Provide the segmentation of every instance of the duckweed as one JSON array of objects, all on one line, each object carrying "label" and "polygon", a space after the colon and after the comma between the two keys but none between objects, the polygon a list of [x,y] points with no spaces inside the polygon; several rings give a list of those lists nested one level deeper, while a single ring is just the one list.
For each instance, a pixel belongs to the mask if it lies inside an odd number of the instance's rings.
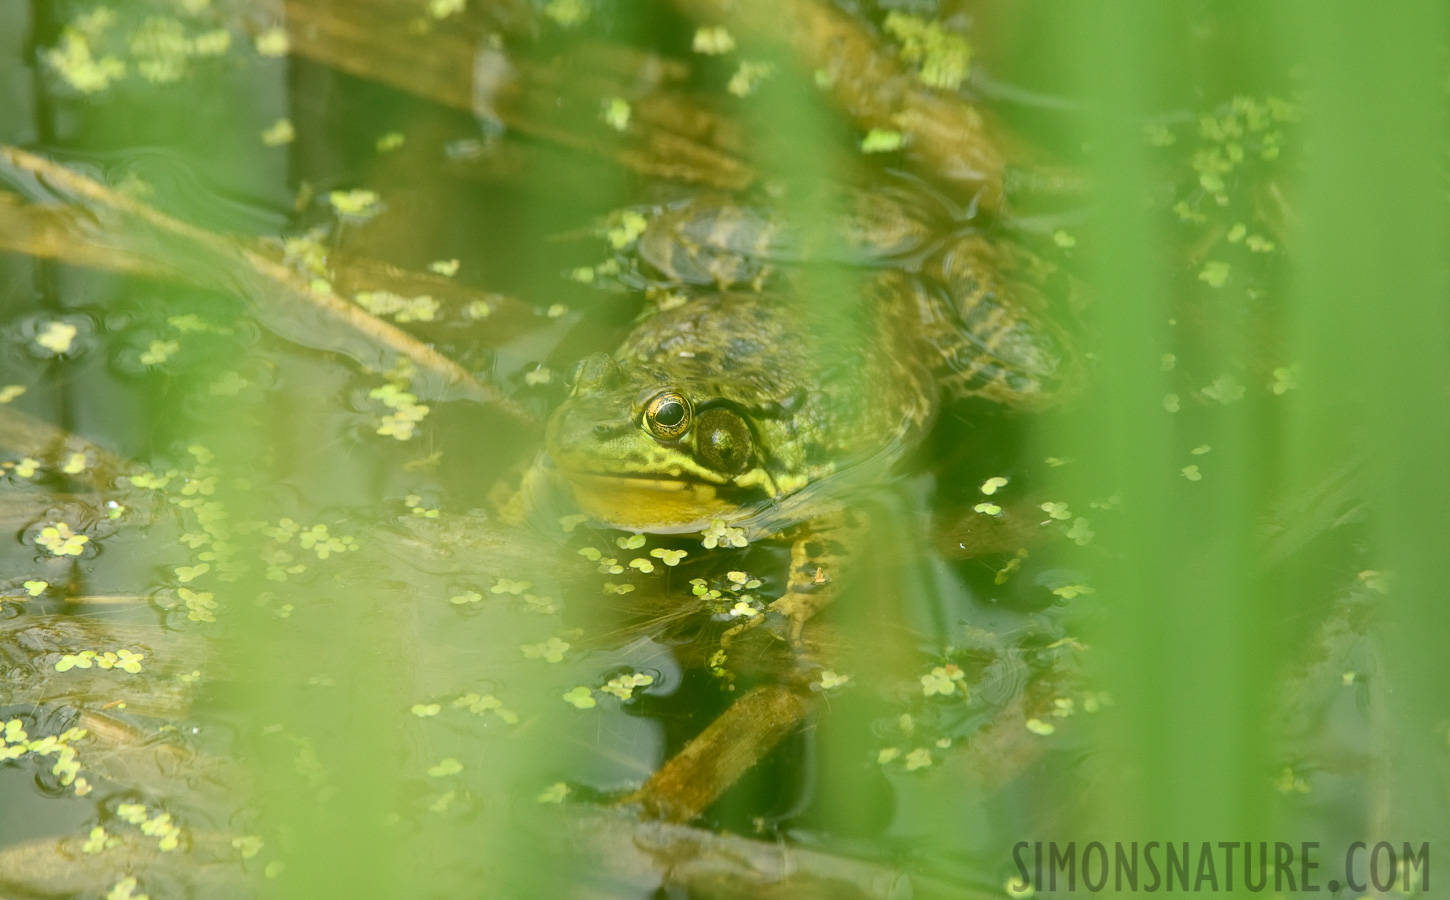
[{"label": "duckweed", "polygon": [[36,538],[36,543],[47,550],[54,556],[80,556],[90,539],[87,535],[74,533],[66,522],[58,522],[41,529]]},{"label": "duckweed", "polygon": [[520,649],[524,654],[526,658],[533,659],[541,658],[548,663],[557,663],[562,662],[565,653],[571,648],[571,644],[556,637],[552,637],[543,643],[528,645],[521,645]]},{"label": "duckweed", "polygon": [[18,477],[26,478],[30,478],[34,476],[41,464],[38,460],[28,456],[16,463],[7,463],[6,466],[13,466],[13,470]]},{"label": "duckweed", "polygon": [[1084,517],[1079,517],[1074,520],[1072,525],[1064,531],[1066,537],[1079,546],[1086,546],[1096,534],[1090,527],[1090,521]]},{"label": "duckweed", "polygon": [[174,571],[177,578],[183,584],[191,582],[202,575],[210,571],[211,567],[208,563],[203,562],[197,565],[176,567]]},{"label": "duckweed", "polygon": [[1043,512],[1047,513],[1050,519],[1057,520],[1065,520],[1072,517],[1067,503],[1063,502],[1049,502],[1042,503],[1039,507]]},{"label": "duckweed", "polygon": [[648,686],[654,683],[654,677],[647,673],[637,672],[618,676],[609,680],[600,690],[613,695],[624,701],[630,700],[635,689]]},{"label": "duckweed", "polygon": [[883,24],[884,30],[900,42],[900,55],[903,60],[916,67],[920,80],[929,86],[955,91],[969,74],[971,54],[970,47],[964,38],[939,24],[916,16],[894,11],[888,14]]},{"label": "duckweed", "polygon": [[54,355],[61,355],[69,352],[72,348],[79,331],[77,326],[67,322],[57,321],[52,321],[47,323],[35,338],[35,342],[38,346]]},{"label": "duckweed", "polygon": [[324,524],[316,524],[309,529],[298,534],[299,545],[304,549],[311,549],[316,553],[319,559],[324,560],[334,553],[354,551],[358,549],[357,541],[352,536],[330,536],[328,526]]},{"label": "duckweed", "polygon": [[846,685],[850,680],[850,676],[836,673],[834,670],[826,669],[820,672],[815,684],[820,690],[831,690]]},{"label": "duckweed", "polygon": [[1207,261],[1198,274],[1199,279],[1215,289],[1221,287],[1227,282],[1230,271],[1230,263],[1214,260]]},{"label": "duckweed", "polygon": [[89,669],[93,666],[102,669],[118,669],[130,674],[139,674],[142,670],[142,663],[147,655],[126,649],[120,649],[116,651],[105,651],[83,650],[75,654],[65,654],[53,665],[56,672],[65,672],[74,668]]},{"label": "duckweed", "polygon": [[575,687],[562,695],[562,699],[580,710],[593,708],[598,704],[589,688],[581,685]]},{"label": "duckweed", "polygon": [[128,72],[125,62],[113,54],[96,56],[86,35],[75,27],[67,26],[62,32],[59,45],[44,52],[43,59],[72,89],[82,94],[93,94],[107,90],[113,82],[124,78]]},{"label": "duckweed", "polygon": [[441,20],[461,13],[465,8],[466,0],[429,0],[428,9],[429,15],[435,19]]},{"label": "duckweed", "polygon": [[290,50],[290,40],[285,29],[278,27],[271,27],[260,32],[255,36],[254,45],[257,52],[260,56],[273,58],[285,56]]},{"label": "duckweed", "polygon": [[694,34],[692,42],[692,51],[706,55],[723,55],[735,50],[736,42],[728,30],[724,26],[698,27]]},{"label": "duckweed", "polygon": [[743,98],[754,92],[761,82],[775,73],[775,67],[773,63],[762,61],[742,60],[727,84],[726,89],[732,95]]},{"label": "duckweed", "polygon": [[605,124],[614,130],[622,132],[627,130],[631,115],[631,107],[628,101],[618,96],[610,98],[604,102],[601,117]]},{"label": "duckweed", "polygon": [[338,190],[330,192],[327,196],[327,201],[338,214],[346,219],[360,220],[364,221],[377,215],[381,210],[381,198],[375,191],[362,189]]},{"label": "duckweed", "polygon": [[1228,404],[1242,399],[1246,391],[1246,387],[1230,374],[1225,373],[1221,375],[1211,384],[1201,389],[1200,393],[1205,397],[1223,404]]},{"label": "duckweed", "polygon": [[544,15],[562,27],[571,28],[583,24],[589,17],[591,11],[587,0],[548,0],[543,9]]},{"label": "duckweed", "polygon": [[954,695],[960,690],[962,696],[967,697],[967,687],[961,683],[965,677],[965,672],[954,664],[948,664],[943,666],[935,667],[929,673],[919,676],[924,696],[945,696]]},{"label": "duckweed", "polygon": [[255,858],[264,846],[264,842],[261,837],[253,835],[246,835],[231,839],[231,846],[239,851],[243,860]]},{"label": "duckweed", "polygon": [[455,758],[449,757],[443,759],[436,764],[427,769],[427,774],[432,777],[444,777],[456,774],[463,771],[463,765]]},{"label": "duckweed", "polygon": [[602,557],[598,560],[599,564],[597,571],[603,574],[610,574],[614,575],[623,574],[624,570],[623,566],[619,564],[617,559],[605,557]]},{"label": "duckweed", "polygon": [[747,600],[740,600],[731,607],[729,614],[734,617],[741,617],[749,619],[760,615],[760,612],[755,605]]},{"label": "duckweed", "polygon": [[570,788],[566,783],[558,782],[547,787],[535,797],[536,802],[554,804],[562,803],[570,792]]},{"label": "duckweed", "polygon": [[452,701],[452,706],[456,708],[465,709],[469,712],[478,715],[486,713],[492,713],[507,724],[518,724],[519,716],[514,712],[506,707],[500,699],[491,694],[480,695],[475,692],[470,692],[459,697]]},{"label": "duckweed", "polygon": [[219,606],[211,592],[196,592],[186,588],[179,588],[177,594],[183,601],[188,612],[187,618],[192,621],[203,622],[216,622],[214,611]]},{"label": "duckweed", "polygon": [[82,845],[82,852],[86,854],[94,854],[119,844],[119,839],[108,835],[103,826],[96,826],[91,829],[86,840]]},{"label": "duckweed", "polygon": [[860,145],[862,152],[867,154],[893,152],[901,149],[907,140],[902,132],[888,129],[872,128],[862,139]]},{"label": "duckweed", "polygon": [[932,764],[933,760],[929,749],[923,747],[912,750],[903,759],[904,767],[907,771],[912,771],[928,767]]},{"label": "duckweed", "polygon": [[995,476],[987,479],[983,482],[979,489],[982,494],[991,496],[1009,483],[1009,479],[1001,476]]},{"label": "duckweed", "polygon": [[1294,367],[1279,367],[1274,369],[1272,373],[1274,381],[1270,388],[1273,394],[1282,395],[1298,387],[1298,381]]},{"label": "duckweed", "polygon": [[723,520],[719,518],[712,520],[710,527],[702,533],[702,545],[707,549],[714,549],[718,547],[733,547],[742,548],[748,545],[744,529],[727,526]]},{"label": "duckweed", "polygon": [[132,876],[127,876],[115,884],[106,895],[106,900],[149,900],[149,895],[134,893],[138,885],[138,880]]},{"label": "duckweed", "polygon": [[682,561],[688,552],[684,550],[674,550],[662,548],[655,548],[650,551],[650,556],[660,560],[668,567],[675,567]]},{"label": "duckweed", "polygon": [[374,315],[382,317],[391,316],[397,323],[434,322],[441,307],[440,302],[430,295],[421,295],[410,297],[405,297],[386,290],[356,292],[353,299],[361,307]]}]

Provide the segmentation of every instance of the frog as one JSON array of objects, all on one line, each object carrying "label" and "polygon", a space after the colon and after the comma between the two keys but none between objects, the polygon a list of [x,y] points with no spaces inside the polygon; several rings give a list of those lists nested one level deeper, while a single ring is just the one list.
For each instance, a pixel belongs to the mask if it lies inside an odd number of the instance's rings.
[{"label": "frog", "polygon": [[[638,244],[638,261],[660,283],[698,291],[646,313],[614,352],[587,355],[572,370],[570,395],[552,414],[546,429],[544,464],[582,512],[602,525],[638,533],[735,532],[743,542],[780,534],[792,537],[791,565],[784,592],[769,607],[786,620],[792,641],[834,594],[833,576],[849,552],[838,537],[860,530],[851,510],[853,490],[885,481],[893,467],[923,441],[946,402],[969,397],[1025,408],[1041,407],[1062,396],[1076,377],[1071,339],[1049,314],[1040,271],[1032,271],[1032,258],[974,228],[945,233],[921,223],[906,205],[879,193],[853,202],[829,238],[808,237],[770,212],[706,196],[656,211]],[[825,304],[805,302],[808,278],[775,273],[773,266],[803,262],[806,255],[856,267],[856,297]]]}]

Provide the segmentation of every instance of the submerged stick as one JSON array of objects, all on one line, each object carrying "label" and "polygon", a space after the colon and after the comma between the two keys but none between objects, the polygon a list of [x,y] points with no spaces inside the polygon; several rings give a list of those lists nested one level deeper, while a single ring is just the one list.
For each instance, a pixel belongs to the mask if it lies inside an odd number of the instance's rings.
[{"label": "submerged stick", "polygon": [[[167,250],[150,232],[110,228],[82,206],[31,204],[19,196],[0,190],[0,249],[74,265],[144,277],[176,280],[208,289],[230,290],[233,286],[213,272],[167,264]],[[473,303],[481,303],[489,310],[489,329],[481,337],[491,344],[500,343],[529,328],[538,316],[532,307],[515,297],[473,288],[441,275],[407,270],[383,261],[339,253],[329,254],[327,267],[335,292],[346,297],[377,289],[405,296],[430,295],[459,311]],[[275,262],[282,262],[282,251],[264,243],[251,248]]]},{"label": "submerged stick", "polygon": [[18,455],[43,460],[62,460],[74,454],[83,454],[87,461],[86,468],[73,476],[103,490],[111,488],[115,477],[136,470],[136,466],[107,450],[52,425],[5,406],[0,406],[0,448]]},{"label": "submerged stick", "polygon": [[[559,864],[555,876],[565,883],[540,885],[554,896],[607,898],[644,896],[657,887],[659,897],[669,888],[683,888],[690,896],[712,900],[799,900],[803,898],[832,898],[836,900],[932,900],[939,897],[960,900],[998,900],[1002,893],[923,874],[917,864],[909,868],[771,840],[760,840],[679,824],[632,821],[619,814],[571,805],[560,817],[538,816],[533,824],[539,840],[572,864]],[[577,857],[582,844],[589,864],[587,887],[577,884]]]},{"label": "submerged stick", "polygon": [[[321,64],[367,80],[387,84],[439,104],[494,119],[523,134],[605,158],[637,174],[702,184],[733,191],[755,182],[758,173],[740,159],[728,136],[741,133],[724,119],[706,112],[698,102],[686,103],[696,114],[682,129],[655,114],[654,98],[663,78],[683,79],[683,67],[617,51],[583,52],[583,75],[572,69],[566,79],[556,71],[560,64],[581,63],[575,56],[545,66],[514,59],[461,30],[439,29],[420,35],[408,27],[417,14],[404,6],[365,0],[340,5],[317,0],[285,0],[292,51]],[[617,130],[603,123],[592,110],[615,96],[632,100],[642,111]],[[579,114],[580,106],[590,109],[586,117]]]},{"label": "submerged stick", "polygon": [[807,703],[786,686],[767,685],[754,689],[739,699],[648,780],[644,786],[627,800],[641,804],[648,816],[676,822],[686,822],[698,816],[788,734],[805,717]]},{"label": "submerged stick", "polygon": [[[435,399],[468,398],[497,408],[519,421],[533,424],[537,417],[490,385],[478,381],[465,369],[417,339],[330,292],[315,289],[290,269],[257,251],[235,243],[225,237],[185,223],[54,162],[11,146],[0,145],[0,157],[15,168],[39,177],[46,184],[71,197],[83,199],[137,220],[162,235],[182,239],[206,257],[202,264],[220,269],[208,277],[194,272],[195,277],[225,285],[251,299],[272,330],[289,339],[308,346],[337,350],[379,370],[386,368],[383,357],[397,355],[406,357],[435,382],[423,391]],[[343,335],[328,333],[327,340],[320,339],[321,330],[298,327],[298,308],[312,310],[330,323],[343,326]]]},{"label": "submerged stick", "polygon": [[150,875],[165,873],[161,884],[175,887],[181,896],[216,897],[237,897],[249,895],[249,879],[240,864],[240,855],[233,845],[235,835],[229,833],[186,831],[186,849],[164,852],[158,849],[158,840],[135,831],[116,831],[102,851],[86,850],[86,836],[43,837],[0,848],[0,891],[13,892],[22,897],[103,896],[130,872],[145,881]]},{"label": "submerged stick", "polygon": [[910,151],[928,170],[978,195],[981,209],[995,212],[1003,206],[1005,159],[994,132],[982,112],[957,95],[928,87],[888,49],[881,46],[860,22],[824,0],[676,0],[689,16],[707,24],[725,22],[740,33],[787,43],[806,68],[820,72],[832,101],[865,132],[876,128],[906,134]]},{"label": "submerged stick", "polygon": [[78,207],[42,206],[28,203],[16,194],[0,191],[0,249],[42,258],[56,259],[75,265],[139,275],[166,276],[167,270],[135,245],[135,235],[127,233],[108,235],[113,241],[102,242],[104,231]]}]

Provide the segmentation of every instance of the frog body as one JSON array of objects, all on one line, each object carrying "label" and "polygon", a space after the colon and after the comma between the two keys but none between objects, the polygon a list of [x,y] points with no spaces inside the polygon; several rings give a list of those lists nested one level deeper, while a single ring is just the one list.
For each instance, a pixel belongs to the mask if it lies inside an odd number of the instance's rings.
[{"label": "frog body", "polygon": [[[818,517],[853,479],[878,479],[926,434],[944,398],[973,396],[1023,408],[1048,404],[1073,381],[1071,341],[1049,316],[1039,264],[973,228],[933,228],[893,195],[858,194],[827,238],[785,225],[780,215],[707,197],[660,211],[639,240],[638,256],[668,283],[723,289],[664,305],[645,316],[614,354],[594,354],[577,366],[572,393],[550,420],[546,441],[553,470],[581,508],[603,524],[637,532],[680,533],[703,530],[718,520],[758,537]],[[805,265],[853,266],[857,291],[827,304],[802,296],[821,282],[801,275]]]},{"label": "frog body", "polygon": [[723,290],[740,284],[755,287],[779,265],[814,260],[857,266],[904,265],[935,241],[936,231],[927,212],[914,209],[894,191],[856,191],[827,198],[827,206],[838,210],[831,228],[818,235],[805,235],[775,210],[741,204],[737,199],[723,195],[706,194],[656,211],[638,244],[638,254],[666,284],[715,285]]},{"label": "frog body", "polygon": [[912,323],[919,345],[947,397],[978,397],[1017,408],[1041,408],[1071,391],[1080,378],[1072,337],[1057,323],[1046,298],[1047,283],[1056,280],[1057,293],[1070,293],[1077,287],[1052,264],[1009,241],[988,235],[973,225],[963,226],[898,190],[851,190],[834,199],[835,222],[821,234],[805,235],[775,211],[743,205],[726,197],[707,195],[657,211],[638,243],[638,254],[651,270],[654,284],[766,290],[775,286],[788,293],[802,290],[792,275],[801,264],[831,264],[880,271],[872,287]]}]

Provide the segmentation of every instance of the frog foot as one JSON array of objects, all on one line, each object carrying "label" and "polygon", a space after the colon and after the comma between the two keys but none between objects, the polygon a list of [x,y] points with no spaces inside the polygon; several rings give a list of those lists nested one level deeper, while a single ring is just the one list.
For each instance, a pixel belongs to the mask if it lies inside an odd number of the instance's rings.
[{"label": "frog foot", "polygon": [[793,544],[786,591],[767,607],[767,615],[753,615],[733,626],[721,635],[721,648],[728,648],[733,639],[743,633],[768,623],[777,637],[787,641],[799,652],[803,650],[801,638],[806,623],[835,599],[837,588],[828,568],[836,559],[838,550],[833,541],[826,540],[816,533],[800,536]]}]

